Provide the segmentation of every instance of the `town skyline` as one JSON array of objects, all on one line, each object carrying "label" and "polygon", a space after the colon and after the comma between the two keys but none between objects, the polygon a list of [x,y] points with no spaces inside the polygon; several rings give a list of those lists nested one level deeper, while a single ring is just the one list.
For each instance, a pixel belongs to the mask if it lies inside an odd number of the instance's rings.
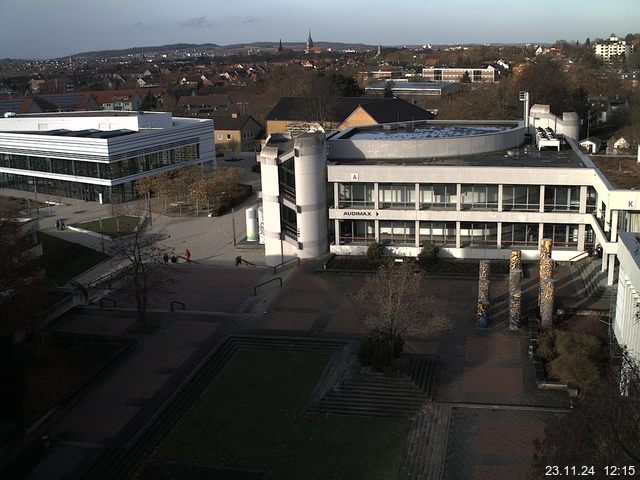
[{"label": "town skyline", "polygon": [[496,1],[478,3],[467,0],[454,0],[446,4],[409,0],[400,8],[390,8],[388,3],[377,0],[365,2],[358,0],[345,5],[332,0],[321,5],[308,5],[279,0],[267,5],[256,2],[240,5],[225,5],[199,0],[191,2],[188,12],[176,10],[175,5],[166,1],[152,2],[144,0],[131,5],[119,0],[99,6],[74,0],[65,0],[44,4],[25,4],[16,0],[2,0],[3,15],[0,21],[0,58],[42,59],[63,57],[83,52],[157,46],[177,43],[229,45],[262,42],[298,43],[306,40],[309,29],[315,42],[357,43],[392,46],[433,44],[498,44],[551,43],[561,40],[584,42],[585,38],[607,38],[611,32],[622,36],[634,32],[640,19],[636,0],[619,0],[608,3],[606,12],[596,0],[563,2],[561,7],[548,0],[537,2],[533,10],[530,3],[519,0],[509,4],[509,10]]}]

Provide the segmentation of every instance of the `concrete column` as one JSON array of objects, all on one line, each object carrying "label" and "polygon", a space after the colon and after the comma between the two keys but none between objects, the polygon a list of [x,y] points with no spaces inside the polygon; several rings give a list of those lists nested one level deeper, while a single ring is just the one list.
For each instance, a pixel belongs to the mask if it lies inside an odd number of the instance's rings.
[{"label": "concrete column", "polygon": [[[373,195],[374,199],[374,207],[377,211],[379,208],[379,186],[378,182],[375,182],[374,185]],[[376,232],[377,230],[377,224],[376,226]]]},{"label": "concrete column", "polygon": [[457,221],[456,224],[456,248],[461,248],[461,241],[460,228],[461,222]]},{"label": "concrete column", "polygon": [[417,183],[415,185],[415,210],[420,210],[420,185],[421,184]]},{"label": "concrete column", "polygon": [[417,220],[415,222],[415,245],[416,247],[420,247],[420,234],[419,232],[420,222],[421,221]]},{"label": "concrete column", "polygon": [[456,211],[461,211],[461,185],[459,182],[456,187]]},{"label": "concrete column", "polygon": [[544,226],[543,222],[538,225],[538,237],[537,242],[539,246],[542,241],[543,237],[544,238],[543,234]]},{"label": "concrete column", "polygon": [[586,227],[583,223],[578,226],[578,250],[582,252],[585,250],[585,241]]},{"label": "concrete column", "polygon": [[546,281],[553,279],[553,260],[550,258],[540,258],[539,281],[539,292],[538,303],[541,307],[543,299],[542,298],[543,286]]},{"label": "concrete column", "polygon": [[502,224],[503,223],[499,222],[497,224],[497,229],[496,233],[497,237],[497,248],[500,249],[502,248],[501,238],[502,234]]},{"label": "concrete column", "polygon": [[579,213],[583,213],[582,214],[586,213],[587,201],[587,191],[588,187],[586,186],[580,186],[579,209]]},{"label": "concrete column", "polygon": [[545,189],[545,185],[541,185],[540,188],[540,201],[539,212],[542,213],[544,212],[544,207]]},{"label": "concrete column", "polygon": [[489,295],[490,277],[489,279],[490,271],[490,260],[481,260],[479,264],[479,272],[478,295],[478,302],[484,302],[489,303]]},{"label": "concrete column", "polygon": [[549,328],[553,325],[554,307],[555,280],[547,280],[541,283],[541,297],[540,308],[541,324],[542,328]]},{"label": "concrete column", "polygon": [[612,242],[616,242],[617,240],[618,226],[619,214],[619,210],[615,210],[611,211],[611,228],[610,241]]},{"label": "concrete column", "polygon": [[[614,283],[615,264],[616,256],[615,254],[611,254],[613,255],[608,255],[608,268],[607,285],[611,287]],[[604,260],[603,258],[603,262],[604,264]]]},{"label": "concrete column", "polygon": [[498,186],[498,210],[499,212],[503,211],[503,186],[504,185],[500,184]]},{"label": "concrete column", "polygon": [[377,242],[380,242],[380,237],[379,224],[379,220],[374,220],[375,239],[376,239]]},{"label": "concrete column", "polygon": [[334,219],[334,225],[335,239],[335,243],[336,245],[340,245],[340,220],[338,219]]}]

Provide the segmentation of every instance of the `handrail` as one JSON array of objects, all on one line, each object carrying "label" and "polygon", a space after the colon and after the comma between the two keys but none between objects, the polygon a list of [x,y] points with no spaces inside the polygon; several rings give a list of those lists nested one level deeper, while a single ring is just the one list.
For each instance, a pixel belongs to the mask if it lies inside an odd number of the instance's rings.
[{"label": "handrail", "polygon": [[116,300],[111,298],[103,297],[104,298],[100,298],[99,303],[101,309],[105,308],[104,307],[104,301],[112,302],[112,307],[116,308],[117,304]]},{"label": "handrail", "polygon": [[298,265],[299,268],[301,264],[300,258],[299,257],[295,257],[284,261],[277,265],[273,267],[273,274],[275,275],[277,272],[277,268],[285,265],[291,262],[296,261],[297,261]]},{"label": "handrail", "polygon": [[173,300],[173,301],[170,302],[170,311],[173,312],[175,311],[174,305],[180,305],[182,310],[185,310],[186,306],[185,303],[178,301]]},{"label": "handrail", "polygon": [[591,254],[586,250],[582,252],[581,252],[570,259],[567,261],[571,264],[574,261],[576,261],[580,259],[585,258],[584,255],[588,256]]},{"label": "handrail", "polygon": [[277,280],[280,284],[280,288],[284,287],[283,286],[282,278],[280,277],[276,277],[257,285],[253,287],[254,296],[257,296],[257,288],[265,285]]},{"label": "handrail", "polygon": [[[87,288],[90,289],[108,280],[108,281],[112,280],[115,276],[128,269],[132,266],[126,266],[102,276],[95,280],[88,282]],[[110,284],[109,286],[110,290],[111,288]]]}]

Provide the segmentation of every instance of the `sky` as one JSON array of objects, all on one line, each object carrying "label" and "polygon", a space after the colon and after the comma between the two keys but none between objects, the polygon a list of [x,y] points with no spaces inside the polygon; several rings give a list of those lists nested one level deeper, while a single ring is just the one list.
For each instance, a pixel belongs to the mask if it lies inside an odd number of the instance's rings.
[{"label": "sky", "polygon": [[585,38],[607,38],[612,31],[621,36],[640,31],[640,0],[439,0],[330,0],[316,1],[294,0],[102,0],[0,0],[0,58],[53,58],[88,51],[183,43],[212,43],[224,45],[262,41],[305,42],[310,28],[314,40],[389,45],[411,45],[461,43],[548,43],[561,39],[584,42]]}]

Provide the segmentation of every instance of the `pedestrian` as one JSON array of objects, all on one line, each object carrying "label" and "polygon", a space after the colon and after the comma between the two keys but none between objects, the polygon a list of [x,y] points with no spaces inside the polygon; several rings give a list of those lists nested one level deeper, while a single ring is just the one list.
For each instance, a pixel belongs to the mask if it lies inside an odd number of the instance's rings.
[{"label": "pedestrian", "polygon": [[191,255],[190,251],[187,249],[185,249],[185,251],[183,255],[187,261],[187,263],[191,263],[190,259]]},{"label": "pedestrian", "polygon": [[170,259],[171,263],[176,264],[177,262],[177,257],[174,255],[172,255]]},{"label": "pedestrian", "polygon": [[60,219],[60,224],[61,230],[64,230],[65,228],[65,223],[64,219]]},{"label": "pedestrian", "polygon": [[165,252],[162,258],[164,263],[167,264],[169,260],[169,257],[167,253]]},{"label": "pedestrian", "polygon": [[59,230],[60,230],[61,226],[60,221],[60,219],[57,219],[56,222],[56,229]]}]

